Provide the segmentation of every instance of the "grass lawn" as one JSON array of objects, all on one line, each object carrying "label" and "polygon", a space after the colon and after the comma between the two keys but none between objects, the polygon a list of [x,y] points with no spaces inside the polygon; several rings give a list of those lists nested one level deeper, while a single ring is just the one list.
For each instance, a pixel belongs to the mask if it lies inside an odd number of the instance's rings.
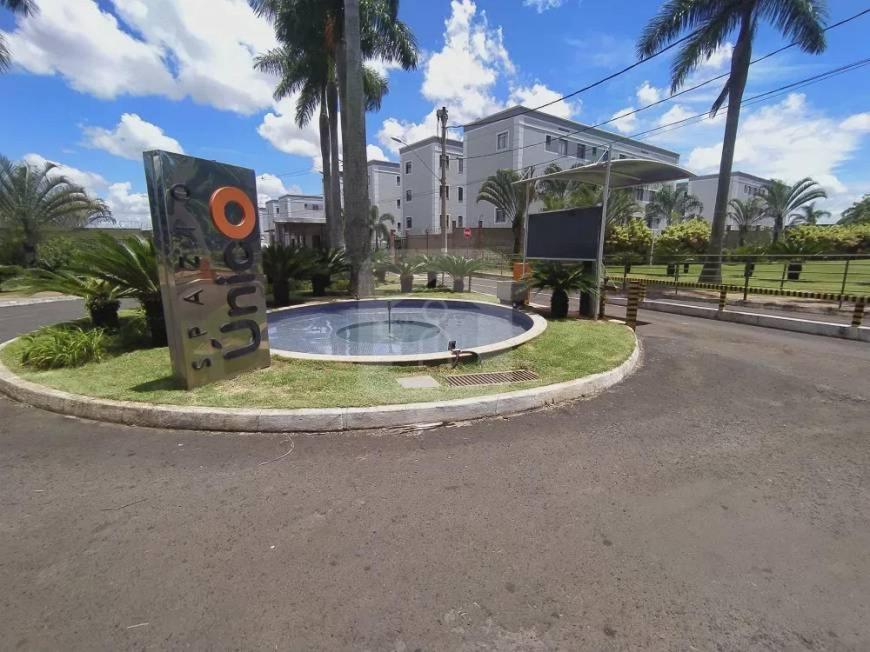
[{"label": "grass lawn", "polygon": [[[634,339],[630,330],[619,324],[572,320],[551,322],[543,334],[518,348],[473,364],[466,364],[453,371],[446,365],[422,367],[365,365],[274,359],[270,368],[246,374],[238,378],[187,391],[175,388],[167,348],[134,350],[74,369],[36,371],[19,364],[23,343],[18,341],[0,351],[0,358],[12,371],[33,382],[74,393],[109,399],[201,406],[296,408],[311,407],[347,407],[464,398],[560,382],[607,370],[625,362],[634,348]],[[453,388],[445,386],[433,389],[406,390],[398,385],[396,378],[408,375],[429,374],[440,380],[452,373],[505,370],[530,369],[541,375],[539,381],[471,388]],[[416,292],[412,296],[433,296],[476,299],[483,298],[472,293]]]},{"label": "grass lawn", "polygon": [[[805,262],[799,281],[785,281],[783,288],[793,290],[840,293],[846,262],[841,260]],[[870,295],[870,259],[850,261],[845,293],[850,294]],[[750,281],[750,287],[765,288],[780,288],[784,263],[756,263],[755,271]],[[674,280],[666,275],[666,265],[632,265],[631,276],[643,276],[659,280]],[[722,269],[723,283],[744,286],[744,263],[724,263]],[[701,263],[692,263],[688,273],[684,273],[682,265],[679,266],[679,280],[696,282],[701,269]],[[618,265],[608,265],[607,270],[611,278],[617,281],[623,277],[623,267]]]}]

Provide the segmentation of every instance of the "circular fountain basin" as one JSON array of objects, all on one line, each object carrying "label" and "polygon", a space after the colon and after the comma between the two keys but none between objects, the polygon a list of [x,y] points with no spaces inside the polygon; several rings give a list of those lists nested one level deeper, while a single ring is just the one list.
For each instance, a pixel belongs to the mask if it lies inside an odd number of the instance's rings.
[{"label": "circular fountain basin", "polygon": [[433,362],[451,359],[450,343],[454,342],[457,349],[474,352],[482,356],[515,347],[537,336],[546,329],[546,319],[496,304],[454,299],[373,299],[367,300],[309,304],[271,311],[267,319],[271,351],[275,355],[305,359],[365,363]]}]

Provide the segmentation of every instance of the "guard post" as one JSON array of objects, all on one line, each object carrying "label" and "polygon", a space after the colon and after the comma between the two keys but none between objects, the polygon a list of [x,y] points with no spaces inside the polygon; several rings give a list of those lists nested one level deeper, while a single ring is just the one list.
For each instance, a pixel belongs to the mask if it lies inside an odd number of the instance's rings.
[{"label": "guard post", "polygon": [[628,295],[626,307],[626,325],[633,330],[636,330],[637,324],[637,315],[642,285],[637,281],[633,280],[629,282]]}]

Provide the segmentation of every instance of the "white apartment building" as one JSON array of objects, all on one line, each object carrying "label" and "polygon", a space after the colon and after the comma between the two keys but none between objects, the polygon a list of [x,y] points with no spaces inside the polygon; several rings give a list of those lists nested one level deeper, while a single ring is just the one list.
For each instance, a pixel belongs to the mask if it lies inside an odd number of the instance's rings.
[{"label": "white apartment building", "polygon": [[[703,204],[701,215],[707,222],[712,222],[719,180],[718,174],[699,176],[687,182],[678,182],[676,187],[687,189],[689,193],[696,196]],[[732,172],[729,193],[729,202],[733,199],[747,200],[762,193],[771,184],[771,180],[739,171]],[[753,230],[773,229],[774,220],[770,217],[763,217]],[[737,230],[736,226],[729,217],[726,222],[726,230]]]},{"label": "white apartment building", "polygon": [[390,214],[394,216],[397,224],[392,227],[398,229],[397,225],[401,218],[402,178],[400,172],[400,164],[396,162],[372,160],[368,162],[368,188],[370,204],[378,207],[379,214]]},{"label": "white apartment building", "polygon": [[[465,127],[466,189],[469,223],[474,226],[510,228],[509,216],[503,215],[487,202],[475,202],[483,181],[500,169],[521,170],[534,165],[535,174],[542,174],[549,163],[557,163],[563,170],[579,164],[592,164],[606,154],[608,144],[613,144],[613,158],[640,158],[657,160],[679,165],[679,154],[662,148],[541,112],[520,106],[515,106],[477,121]],[[635,199],[643,204],[648,201],[655,186],[634,188]],[[539,208],[533,202],[532,210]]]},{"label": "white apartment building", "polygon": [[264,225],[269,225],[274,231],[269,240],[289,244],[296,244],[301,246],[318,247],[324,242],[326,221],[323,195],[286,194],[277,199],[266,202]]},{"label": "white apartment building", "polygon": [[[439,138],[434,136],[400,148],[401,196],[401,224],[397,226],[397,234],[404,235],[441,234],[440,215],[440,168],[441,144]],[[463,142],[449,139],[446,144],[447,158],[447,209],[448,229],[461,228],[469,225],[465,183],[466,175],[463,157]]]}]

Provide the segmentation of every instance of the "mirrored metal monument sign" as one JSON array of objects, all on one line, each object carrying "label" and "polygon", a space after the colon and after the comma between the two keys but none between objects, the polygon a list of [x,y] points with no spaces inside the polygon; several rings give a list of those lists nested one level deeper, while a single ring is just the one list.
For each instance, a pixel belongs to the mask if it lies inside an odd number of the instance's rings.
[{"label": "mirrored metal monument sign", "polygon": [[252,170],[162,151],[150,151],[143,153],[158,263],[162,297],[173,369],[176,377],[187,389],[270,365],[265,298],[265,280],[263,276],[255,174]]}]

